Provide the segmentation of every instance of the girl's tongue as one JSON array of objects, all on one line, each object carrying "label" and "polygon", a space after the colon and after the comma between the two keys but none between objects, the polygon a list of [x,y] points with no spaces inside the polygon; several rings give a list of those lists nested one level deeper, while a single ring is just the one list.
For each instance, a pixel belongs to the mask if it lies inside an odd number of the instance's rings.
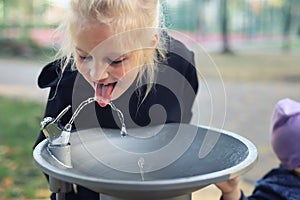
[{"label": "girl's tongue", "polygon": [[114,88],[115,84],[111,83],[106,85],[98,83],[96,86],[95,95],[96,100],[101,107],[105,107],[110,101],[111,95]]}]

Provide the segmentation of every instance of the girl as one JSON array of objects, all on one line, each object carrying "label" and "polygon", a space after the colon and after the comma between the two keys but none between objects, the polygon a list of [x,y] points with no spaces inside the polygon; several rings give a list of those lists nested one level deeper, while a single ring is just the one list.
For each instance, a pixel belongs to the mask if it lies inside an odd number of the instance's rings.
[{"label": "girl", "polygon": [[[163,28],[163,22],[160,11],[158,0],[91,0],[87,1],[77,0],[71,0],[69,13],[61,27],[64,34],[64,40],[61,46],[57,59],[44,67],[38,79],[38,83],[41,88],[51,87],[46,108],[45,116],[56,117],[60,111],[70,105],[75,109],[84,100],[94,95],[98,103],[87,105],[78,115],[73,128],[77,130],[100,126],[104,128],[119,128],[120,124],[114,113],[107,104],[112,101],[123,112],[125,121],[126,127],[142,127],[156,124],[171,123],[189,123],[192,115],[191,109],[198,89],[198,82],[196,70],[194,66],[194,54],[190,51],[180,42],[169,36]],[[98,194],[78,185],[76,190],[67,194],[67,199],[100,199]],[[69,111],[59,120],[62,125],[67,124],[73,112]],[[40,133],[35,145],[45,139],[44,135]],[[54,194],[50,198],[55,199]]]},{"label": "girl", "polygon": [[261,199],[268,200],[295,200],[300,199],[300,153],[299,155],[300,148],[299,144],[300,138],[300,103],[289,98],[285,98],[277,102],[277,103],[273,112],[271,123],[271,138],[273,151],[274,151],[280,162],[280,166],[271,170],[259,180],[257,181],[253,192],[249,197],[245,197],[238,185],[239,181],[239,177],[223,182],[216,184],[222,193],[221,200],[257,200]]}]

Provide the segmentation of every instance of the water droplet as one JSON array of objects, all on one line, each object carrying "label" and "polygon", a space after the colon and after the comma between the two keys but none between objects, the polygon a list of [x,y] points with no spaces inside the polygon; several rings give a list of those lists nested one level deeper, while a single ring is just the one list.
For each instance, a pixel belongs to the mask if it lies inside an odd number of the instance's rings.
[{"label": "water droplet", "polygon": [[122,126],[121,133],[122,138],[123,137],[127,136],[127,131],[125,127],[126,126]]},{"label": "water droplet", "polygon": [[126,136],[127,134],[126,126],[125,125],[124,116],[122,112],[111,102],[108,104],[110,105],[112,109],[116,111],[119,119],[122,125],[122,127],[120,133],[122,137]]},{"label": "water droplet", "polygon": [[145,161],[143,157],[141,157],[140,159],[139,157],[138,164],[139,167],[142,180],[143,182],[144,180],[144,163]]}]

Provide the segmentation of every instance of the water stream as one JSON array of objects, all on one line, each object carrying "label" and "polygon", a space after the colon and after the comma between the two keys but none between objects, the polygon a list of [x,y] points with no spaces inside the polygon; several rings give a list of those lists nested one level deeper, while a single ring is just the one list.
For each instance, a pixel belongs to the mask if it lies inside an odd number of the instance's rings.
[{"label": "water stream", "polygon": [[[127,131],[124,120],[124,116],[120,109],[119,109],[111,102],[107,104],[112,108],[112,110],[116,111],[122,127],[121,128],[120,133],[122,137],[126,136],[127,135]],[[86,100],[80,103],[80,104],[74,112],[68,124],[72,125],[75,119],[78,115],[81,110],[87,105],[91,103],[96,101],[97,99],[95,97],[91,97]]]},{"label": "water stream", "polygon": [[121,129],[120,134],[121,132],[121,136],[123,136],[123,137],[127,135],[127,132],[125,124],[124,117],[123,113],[111,102],[109,104],[113,110],[115,110],[117,113],[122,126]]}]

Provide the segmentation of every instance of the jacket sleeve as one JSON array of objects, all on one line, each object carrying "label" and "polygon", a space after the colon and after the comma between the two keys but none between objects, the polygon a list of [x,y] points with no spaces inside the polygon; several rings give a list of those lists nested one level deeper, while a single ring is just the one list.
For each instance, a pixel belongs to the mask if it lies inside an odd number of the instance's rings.
[{"label": "jacket sleeve", "polygon": [[[187,80],[189,84],[185,85],[184,93],[185,91],[184,97],[185,101],[184,106],[185,106],[184,119],[189,119],[185,122],[187,123],[191,120],[193,113],[192,114],[192,109],[198,90],[198,80],[196,68],[194,63],[189,63],[185,74],[186,80]],[[192,59],[194,62],[194,53],[192,53]]]},{"label": "jacket sleeve", "polygon": [[[44,88],[51,88],[49,93],[45,111],[44,117],[55,117],[66,107],[72,103],[72,94],[74,82],[78,71],[72,71],[70,63],[63,72],[61,68],[62,64],[61,60],[57,60],[50,63],[45,66],[42,70],[38,78],[38,86],[43,89]],[[71,111],[68,111],[61,119],[62,124],[68,123],[66,122],[71,116]],[[33,148],[35,148],[38,143],[45,139],[44,133],[40,132],[36,141]]]},{"label": "jacket sleeve", "polygon": [[197,95],[199,83],[198,84],[198,79],[197,70],[195,64],[194,56],[194,52],[190,51],[184,44],[179,41],[172,38],[170,38],[170,42],[168,60],[168,64],[181,73],[185,80],[183,84],[184,85],[183,92],[182,96],[183,100],[182,106],[184,107],[184,111],[182,114],[182,122],[187,123],[191,120],[192,114],[192,107],[194,103],[196,95]]}]

